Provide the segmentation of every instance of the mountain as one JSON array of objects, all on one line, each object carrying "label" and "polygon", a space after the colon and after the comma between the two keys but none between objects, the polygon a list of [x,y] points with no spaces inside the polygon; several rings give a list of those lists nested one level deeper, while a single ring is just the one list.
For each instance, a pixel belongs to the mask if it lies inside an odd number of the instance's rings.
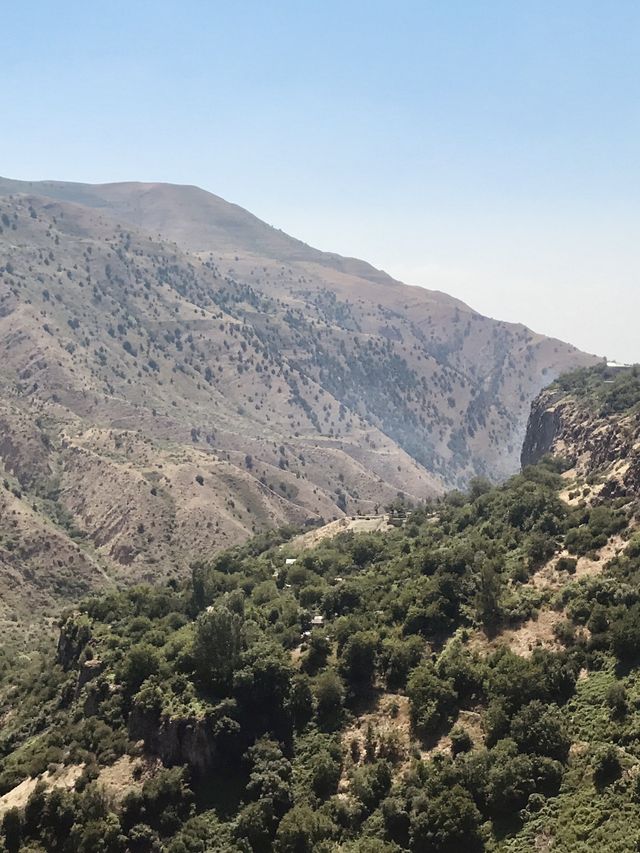
[{"label": "mountain", "polygon": [[0,184],[0,320],[2,363],[0,371],[1,470],[0,560],[3,616],[8,623],[45,611],[53,616],[59,603],[108,584],[184,576],[190,564],[262,530],[290,524],[298,527],[349,514],[374,514],[397,497],[418,501],[482,474],[498,481],[516,470],[530,402],[537,392],[564,370],[598,361],[569,345],[480,315],[444,294],[402,284],[361,261],[317,251],[261,222],[245,211],[197,188],[155,184],[78,185],[54,182],[26,183],[1,179]]},{"label": "mountain", "polygon": [[636,849],[640,838],[640,682],[638,675],[640,640],[640,494],[631,481],[624,482],[623,432],[635,442],[640,414],[640,368],[614,373],[604,366],[562,377],[535,401],[523,453],[541,457],[500,486],[476,479],[466,493],[452,492],[409,511],[403,526],[301,543],[282,534],[263,536],[202,563],[184,582],[104,592],[64,615],[58,641],[18,656],[7,646],[0,655],[0,813],[6,849],[34,853],[154,853],[270,853],[426,853],[596,850],[611,853]]}]

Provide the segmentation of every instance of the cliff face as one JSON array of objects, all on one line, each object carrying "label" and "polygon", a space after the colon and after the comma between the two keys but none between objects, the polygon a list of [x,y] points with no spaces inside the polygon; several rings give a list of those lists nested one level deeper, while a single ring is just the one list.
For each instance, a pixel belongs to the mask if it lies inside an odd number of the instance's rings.
[{"label": "cliff face", "polygon": [[[217,735],[236,724],[225,716],[227,708],[221,705],[217,714],[201,717],[191,714],[172,716],[161,711],[161,701],[151,701],[134,703],[128,717],[128,729],[131,739],[144,741],[145,751],[159,757],[165,766],[188,765],[194,773],[204,774],[212,770],[218,757]],[[100,704],[111,691],[119,689],[107,680],[100,678],[106,668],[103,661],[91,656],[94,642],[89,621],[77,612],[67,617],[61,626],[57,649],[57,662],[67,671],[77,670],[78,674],[74,695],[75,702],[80,699],[84,715],[88,717],[95,715]]]},{"label": "cliff face", "polygon": [[212,720],[193,717],[182,717],[174,718],[135,705],[129,717],[128,725],[129,733],[132,738],[144,741],[145,750],[159,757],[165,766],[188,765],[192,771],[202,775],[214,769],[218,754],[214,724]]},{"label": "cliff face", "polygon": [[640,413],[635,406],[619,411],[611,411],[578,393],[553,387],[541,393],[533,403],[521,455],[522,466],[538,463],[546,453],[564,457],[571,463],[573,475],[580,478],[594,477],[603,484],[601,494],[611,496],[640,495]]},{"label": "cliff face", "polygon": [[521,454],[521,466],[525,466],[535,464],[540,461],[542,457],[553,451],[554,442],[561,433],[562,429],[561,413],[555,404],[559,395],[544,391],[533,402]]}]

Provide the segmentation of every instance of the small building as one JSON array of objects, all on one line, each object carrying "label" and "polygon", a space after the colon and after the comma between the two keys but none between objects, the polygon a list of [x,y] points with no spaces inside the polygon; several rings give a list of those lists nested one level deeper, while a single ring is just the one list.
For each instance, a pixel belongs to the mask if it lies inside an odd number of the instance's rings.
[{"label": "small building", "polygon": [[606,365],[608,369],[617,370],[628,369],[631,365],[623,363],[618,362],[614,360],[608,360]]},{"label": "small building", "polygon": [[293,565],[297,562],[297,558],[286,558],[285,561],[285,565],[288,566]]},{"label": "small building", "polygon": [[311,619],[311,623],[312,627],[316,628],[325,626],[324,625],[324,617],[320,615],[316,615]]}]

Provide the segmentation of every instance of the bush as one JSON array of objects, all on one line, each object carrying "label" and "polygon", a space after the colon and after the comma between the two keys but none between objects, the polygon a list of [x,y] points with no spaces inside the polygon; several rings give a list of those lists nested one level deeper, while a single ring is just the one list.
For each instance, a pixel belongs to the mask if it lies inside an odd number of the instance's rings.
[{"label": "bush", "polygon": [[556,566],[557,571],[563,571],[569,574],[575,574],[576,569],[577,565],[577,561],[575,558],[563,556],[558,559]]},{"label": "bush", "polygon": [[571,743],[563,717],[557,705],[550,704],[546,705],[539,700],[534,700],[525,706],[513,717],[510,728],[512,737],[521,751],[545,756],[562,761],[566,761]]},{"label": "bush", "polygon": [[410,702],[410,711],[412,724],[415,730],[423,736],[433,735],[440,729],[448,718],[452,716],[456,709],[457,695],[450,681],[439,678],[432,666],[423,665],[414,669],[408,681],[407,692]]},{"label": "bush", "polygon": [[454,726],[450,734],[452,754],[455,756],[459,754],[469,752],[473,746],[473,741],[468,731],[461,726]]},{"label": "bush", "polygon": [[593,763],[594,773],[594,782],[600,787],[605,786],[611,783],[620,776],[622,770],[622,766],[617,748],[611,743],[600,748],[595,754]]},{"label": "bush", "polygon": [[626,714],[628,707],[627,693],[624,685],[616,681],[608,689],[606,697],[607,703],[616,716],[623,717]]}]

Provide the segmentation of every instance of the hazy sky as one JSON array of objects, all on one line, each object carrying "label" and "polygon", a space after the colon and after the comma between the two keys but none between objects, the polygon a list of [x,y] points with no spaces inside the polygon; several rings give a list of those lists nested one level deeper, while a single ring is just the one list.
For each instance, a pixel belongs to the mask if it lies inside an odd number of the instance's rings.
[{"label": "hazy sky", "polygon": [[244,0],[209,2],[23,0],[1,5],[0,174],[14,178],[92,181],[155,180],[197,184],[245,207],[272,224],[320,248],[365,258],[405,281],[451,292],[487,315],[522,322],[591,351],[624,360],[640,360],[640,2],[636,0],[422,0],[416,2],[361,0]]}]

